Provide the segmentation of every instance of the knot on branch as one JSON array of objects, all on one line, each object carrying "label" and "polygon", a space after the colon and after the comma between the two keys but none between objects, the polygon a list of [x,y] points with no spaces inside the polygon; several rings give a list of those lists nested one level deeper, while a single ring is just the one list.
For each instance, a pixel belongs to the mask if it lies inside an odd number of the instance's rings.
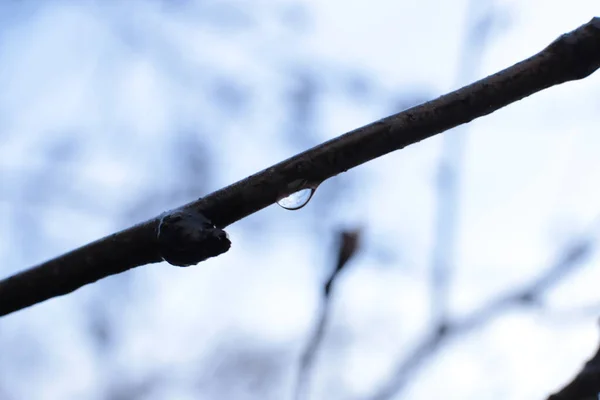
[{"label": "knot on branch", "polygon": [[217,256],[229,250],[231,243],[226,232],[218,228],[201,213],[193,210],[177,210],[164,214],[161,218],[157,231],[157,238],[160,254],[164,261],[177,266],[184,267],[197,264],[209,258]]}]

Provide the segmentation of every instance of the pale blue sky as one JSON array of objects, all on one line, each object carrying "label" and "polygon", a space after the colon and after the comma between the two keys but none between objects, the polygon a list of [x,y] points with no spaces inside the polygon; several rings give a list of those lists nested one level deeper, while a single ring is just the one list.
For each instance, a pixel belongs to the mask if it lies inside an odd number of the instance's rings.
[{"label": "pale blue sky", "polygon": [[[430,98],[502,69],[542,49],[558,36],[590,20],[600,8],[598,1],[494,1],[501,24],[485,49],[478,74],[465,79],[456,68],[464,37],[466,2],[433,0],[417,2],[308,0],[303,2],[181,2],[176,6],[158,1],[0,4],[0,157],[1,217],[0,271],[3,276],[109,233],[240,179],[313,145],[394,112],[395,101],[410,91]],[[97,398],[114,376],[100,365],[89,338],[88,305],[97,301],[111,309],[119,339],[107,363],[133,380],[167,368],[175,376],[152,398],[195,399],[198,376],[206,380],[199,391],[210,398],[287,399],[299,354],[316,318],[320,281],[330,260],[333,227],[363,225],[367,244],[337,284],[332,325],[310,388],[315,399],[367,399],[389,376],[392,366],[426,329],[427,285],[435,201],[434,183],[441,140],[437,137],[381,158],[324,183],[306,209],[290,212],[274,206],[228,229],[234,245],[227,254],[193,268],[179,269],[160,264],[144,267],[127,274],[135,279],[110,279],[0,320],[0,386],[18,399]],[[599,165],[600,74],[550,89],[468,125],[452,311],[461,314],[538,273],[552,262],[570,238],[587,229],[600,214]],[[568,379],[597,346],[597,312],[580,318],[564,318],[564,309],[597,302],[598,259],[595,255],[580,273],[551,294],[552,307],[543,313],[518,310],[447,346],[415,379],[402,398],[419,399],[541,399]],[[132,218],[124,210],[173,187],[179,177],[169,149],[177,131],[195,130],[200,144],[210,146],[204,191],[153,204]],[[309,71],[318,81],[319,93],[306,138],[294,138],[285,96],[299,83],[294,71]],[[78,156],[52,170],[59,183],[42,196],[28,185],[43,185],[49,166],[47,149],[57,142],[77,142]],[[243,392],[253,374],[231,377],[241,360],[258,358],[274,383],[263,393]],[[370,81],[362,98],[347,96],[355,74]],[[318,199],[328,190],[340,192],[329,207]],[[395,254],[391,261],[376,256],[381,247]],[[20,246],[27,241],[36,243],[30,250]]]}]

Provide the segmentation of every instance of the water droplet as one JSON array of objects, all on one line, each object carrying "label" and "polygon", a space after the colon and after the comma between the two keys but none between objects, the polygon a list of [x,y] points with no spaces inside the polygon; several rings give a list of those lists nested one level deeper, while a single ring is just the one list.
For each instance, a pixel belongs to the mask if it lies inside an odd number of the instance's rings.
[{"label": "water droplet", "polygon": [[292,194],[277,201],[277,204],[282,207],[289,210],[296,210],[301,208],[305,206],[310,200],[315,192],[315,188],[306,188],[298,191]]}]

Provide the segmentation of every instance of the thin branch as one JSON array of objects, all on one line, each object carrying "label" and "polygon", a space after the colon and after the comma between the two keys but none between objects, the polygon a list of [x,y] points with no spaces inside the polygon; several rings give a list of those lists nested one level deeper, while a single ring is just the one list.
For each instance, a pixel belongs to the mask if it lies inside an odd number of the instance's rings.
[{"label": "thin branch", "polygon": [[[205,216],[218,228],[222,228],[266,207],[280,199],[303,188],[312,187],[331,177],[375,158],[399,149],[480,117],[546,88],[569,81],[583,79],[600,67],[600,18],[593,18],[590,22],[560,37],[539,53],[498,73],[436,99],[357,129],[313,148],[180,208],[182,212],[196,211]],[[160,221],[160,216],[77,249],[0,282],[0,315],[4,315],[48,299],[71,292],[84,285],[113,274],[119,273],[144,264],[162,261],[156,234]]]},{"label": "thin branch", "polygon": [[359,245],[360,235],[360,229],[348,231],[342,231],[340,235],[339,245],[337,253],[337,259],[335,267],[323,286],[323,298],[318,319],[315,330],[310,338],[304,351],[301,356],[295,392],[295,396],[296,400],[300,400],[306,397],[310,372],[313,366],[317,351],[323,340],[325,333],[325,329],[329,322],[331,313],[331,295],[333,286],[337,279],[349,260],[355,255]]},{"label": "thin branch", "polygon": [[597,222],[593,228],[593,233],[589,232],[573,241],[562,253],[559,258],[550,268],[528,284],[516,290],[503,293],[466,317],[447,322],[447,324],[433,329],[422,338],[394,370],[391,380],[381,388],[377,392],[372,398],[378,400],[386,400],[394,398],[405,388],[415,374],[451,339],[459,335],[465,335],[483,326],[510,309],[519,306],[528,306],[538,304],[544,294],[575,271],[589,256],[594,248],[598,226]]}]

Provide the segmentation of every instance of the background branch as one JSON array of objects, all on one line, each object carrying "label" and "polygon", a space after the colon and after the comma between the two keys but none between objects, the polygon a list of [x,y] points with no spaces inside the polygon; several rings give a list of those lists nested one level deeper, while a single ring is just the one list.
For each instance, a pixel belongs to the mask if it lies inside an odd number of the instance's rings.
[{"label": "background branch", "polygon": [[[600,67],[600,18],[594,18],[588,23],[560,37],[539,53],[502,71],[449,94],[360,128],[315,147],[196,201],[183,206],[182,210],[196,210],[208,218],[218,228],[222,228],[268,206],[279,199],[306,187],[313,187],[333,176],[380,156],[399,149],[480,117],[546,88],[569,81],[585,78]],[[86,284],[140,265],[161,261],[156,236],[159,217],[114,234],[30,269],[0,282],[0,316],[57,296],[68,293]]]},{"label": "background branch", "polygon": [[360,230],[342,231],[339,235],[339,241],[337,255],[336,265],[323,286],[323,296],[318,319],[315,330],[309,339],[308,343],[301,356],[295,393],[296,400],[304,399],[308,390],[308,384],[310,373],[313,368],[316,355],[325,335],[325,330],[329,322],[331,314],[331,296],[333,286],[342,271],[349,261],[356,253],[359,246],[360,236]]},{"label": "background branch", "polygon": [[396,368],[390,381],[377,392],[373,399],[384,400],[395,398],[407,385],[415,373],[444,345],[451,339],[459,335],[467,334],[483,326],[510,309],[519,306],[529,306],[539,304],[543,295],[549,290],[575,271],[590,256],[595,245],[598,226],[597,221],[591,230],[580,237],[573,240],[571,244],[564,249],[554,264],[534,280],[518,289],[504,293],[489,302],[465,317],[449,321],[441,327],[436,326],[420,340]]}]

